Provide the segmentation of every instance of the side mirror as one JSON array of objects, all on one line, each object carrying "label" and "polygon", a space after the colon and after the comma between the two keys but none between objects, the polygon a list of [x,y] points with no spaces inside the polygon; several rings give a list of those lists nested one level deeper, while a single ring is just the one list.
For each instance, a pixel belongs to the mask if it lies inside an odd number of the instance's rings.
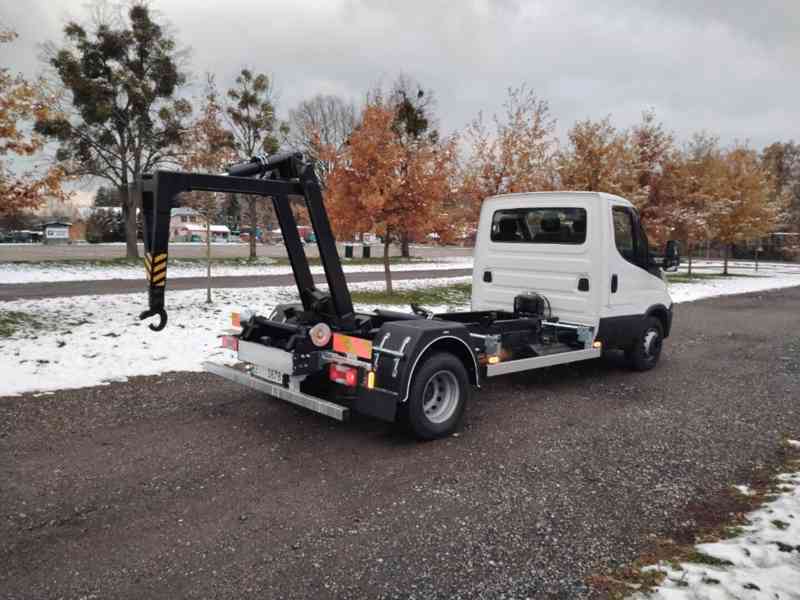
[{"label": "side mirror", "polygon": [[670,240],[666,243],[662,265],[662,270],[669,272],[673,272],[677,271],[680,264],[680,256],[679,245],[676,240]]}]

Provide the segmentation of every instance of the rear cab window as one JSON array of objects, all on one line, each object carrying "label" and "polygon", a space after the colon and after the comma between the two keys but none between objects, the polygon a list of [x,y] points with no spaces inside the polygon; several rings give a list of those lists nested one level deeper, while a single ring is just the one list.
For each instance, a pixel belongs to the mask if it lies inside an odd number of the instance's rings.
[{"label": "rear cab window", "polygon": [[587,212],[584,208],[570,207],[538,207],[534,208],[524,208],[504,209],[495,211],[492,219],[491,242],[510,243],[556,244],[579,245],[585,243],[587,228]]}]

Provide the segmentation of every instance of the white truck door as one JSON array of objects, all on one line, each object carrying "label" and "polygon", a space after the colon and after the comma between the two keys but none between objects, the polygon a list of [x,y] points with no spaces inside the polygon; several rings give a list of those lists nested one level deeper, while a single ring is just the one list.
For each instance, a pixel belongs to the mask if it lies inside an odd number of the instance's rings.
[{"label": "white truck door", "polygon": [[472,302],[473,310],[512,309],[515,295],[528,291],[540,293],[550,301],[553,315],[564,321],[597,326],[600,306],[603,302],[602,283],[602,261],[593,255],[603,250],[605,216],[596,194],[566,193],[544,193],[540,194],[522,194],[488,199],[483,205],[476,244]]},{"label": "white truck door", "polygon": [[610,232],[608,248],[608,271],[609,283],[606,287],[606,303],[602,316],[607,317],[638,316],[644,315],[650,307],[661,304],[668,308],[671,302],[658,268],[649,263],[649,251],[639,233],[638,216],[631,205],[610,201],[606,217],[607,228]]}]

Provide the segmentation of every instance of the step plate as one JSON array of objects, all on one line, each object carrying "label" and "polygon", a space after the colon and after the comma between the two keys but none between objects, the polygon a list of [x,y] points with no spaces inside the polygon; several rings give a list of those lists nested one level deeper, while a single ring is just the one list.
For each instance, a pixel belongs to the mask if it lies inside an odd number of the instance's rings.
[{"label": "step plate", "polygon": [[599,357],[603,354],[601,348],[588,348],[590,349],[576,350],[543,356],[527,358],[487,365],[487,377],[491,377],[501,375],[522,371],[591,359]]},{"label": "step plate", "polygon": [[247,387],[263,392],[275,397],[305,408],[312,411],[340,421],[345,421],[349,419],[349,408],[344,406],[272,383],[231,367],[209,362],[204,362],[203,367],[206,371]]}]

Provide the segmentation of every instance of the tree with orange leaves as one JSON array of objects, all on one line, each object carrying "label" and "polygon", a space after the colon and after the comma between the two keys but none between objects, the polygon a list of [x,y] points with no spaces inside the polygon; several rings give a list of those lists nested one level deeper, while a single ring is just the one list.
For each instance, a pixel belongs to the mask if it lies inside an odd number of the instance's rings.
[{"label": "tree with orange leaves", "polygon": [[609,116],[599,121],[586,120],[575,123],[568,133],[568,145],[558,156],[558,166],[560,182],[562,189],[606,192],[630,198],[638,189],[638,172],[635,152],[626,131],[618,131],[612,124]]},{"label": "tree with orange leaves", "polygon": [[[62,168],[53,165],[45,169],[33,168],[19,174],[2,158],[10,156],[20,161],[40,153],[44,147],[45,140],[23,124],[46,116],[50,111],[42,83],[30,83],[19,75],[12,75],[8,68],[0,68],[0,214],[7,215],[38,207],[48,196],[64,199],[69,195],[61,188],[65,178]],[[14,31],[0,31],[0,43],[11,43],[17,36]]]},{"label": "tree with orange leaves", "polygon": [[674,195],[676,167],[680,162],[680,154],[675,147],[673,135],[665,129],[662,123],[656,121],[655,110],[649,109],[642,112],[642,120],[632,128],[629,135],[631,152],[627,155],[633,162],[629,169],[635,178],[635,187],[630,192],[629,198],[638,208],[648,233],[650,240],[662,244],[668,239],[675,227],[667,215],[679,199]]},{"label": "tree with orange leaves", "polygon": [[723,153],[719,146],[717,138],[705,133],[696,133],[683,150],[671,153],[660,176],[660,186],[662,195],[670,199],[662,208],[662,219],[680,238],[684,242],[688,266],[688,277],[692,277],[693,246],[698,242],[711,239],[714,235],[714,207],[725,176]]},{"label": "tree with orange leaves", "polygon": [[339,235],[349,235],[372,230],[382,236],[384,245],[384,270],[387,293],[393,292],[389,260],[390,244],[403,232],[428,233],[440,226],[442,204],[450,193],[451,172],[456,147],[452,140],[442,142],[425,138],[401,143],[394,129],[396,115],[394,108],[374,99],[364,107],[359,126],[353,132],[327,182],[327,207],[333,226]]},{"label": "tree with orange leaves", "polygon": [[504,105],[505,114],[492,116],[492,126],[487,125],[482,112],[467,126],[464,137],[471,149],[462,174],[462,192],[467,200],[467,208],[472,220],[476,222],[482,200],[496,194],[553,190],[556,185],[555,161],[557,145],[555,134],[555,119],[551,116],[548,103],[538,98],[533,91],[524,86],[508,89],[508,97]]},{"label": "tree with orange leaves", "polygon": [[788,198],[784,195],[775,196],[771,192],[774,187],[771,174],[760,160],[757,152],[744,146],[737,146],[723,154],[723,177],[719,180],[720,186],[712,202],[713,218],[713,227],[716,240],[724,245],[724,274],[728,275],[728,262],[730,248],[733,244],[760,238],[769,233],[786,216],[784,212]]}]

